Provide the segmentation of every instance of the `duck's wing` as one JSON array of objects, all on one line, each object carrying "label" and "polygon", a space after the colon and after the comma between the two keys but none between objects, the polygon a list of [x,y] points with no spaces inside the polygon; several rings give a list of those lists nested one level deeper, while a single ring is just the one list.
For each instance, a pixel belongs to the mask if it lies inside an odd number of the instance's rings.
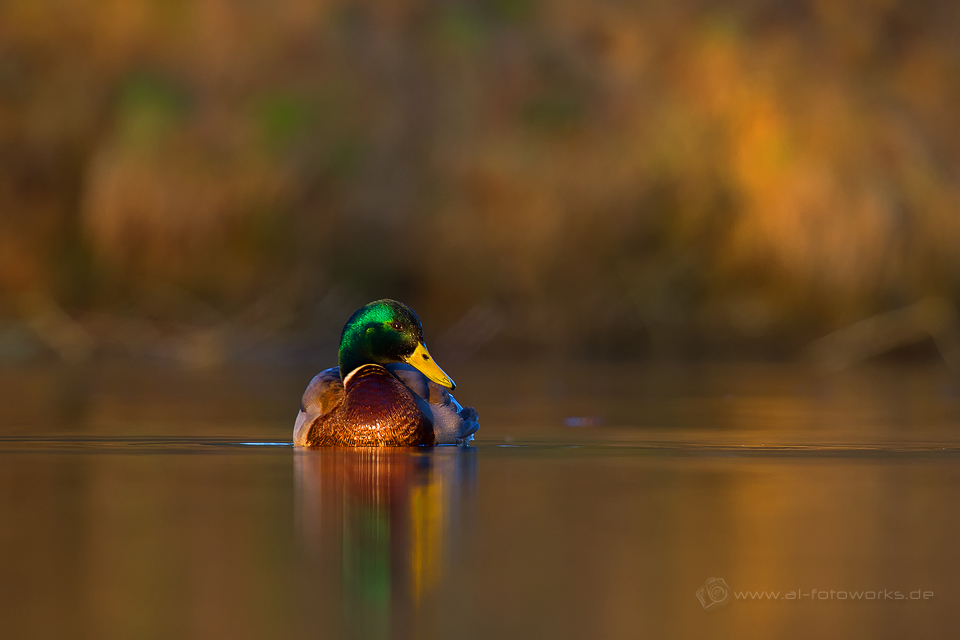
[{"label": "duck's wing", "polygon": [[294,428],[293,439],[294,446],[305,446],[310,428],[317,419],[326,414],[343,401],[344,387],[340,376],[339,367],[334,367],[322,371],[313,378],[302,396],[300,408]]},{"label": "duck's wing", "polygon": [[446,388],[430,380],[419,371],[409,365],[399,363],[386,365],[388,369],[417,395],[425,415],[432,420],[437,444],[454,444],[467,447],[479,427],[479,419],[477,411],[472,407],[463,407],[453,397]]}]

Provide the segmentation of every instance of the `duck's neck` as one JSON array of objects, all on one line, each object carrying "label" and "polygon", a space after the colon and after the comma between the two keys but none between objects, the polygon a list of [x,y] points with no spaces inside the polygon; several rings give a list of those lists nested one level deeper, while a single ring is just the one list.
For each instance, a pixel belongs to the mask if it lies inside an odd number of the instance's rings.
[{"label": "duck's neck", "polygon": [[350,326],[345,329],[342,335],[338,358],[341,376],[344,380],[348,374],[364,364],[374,364],[378,363],[376,358],[372,355],[369,342],[362,327]]}]

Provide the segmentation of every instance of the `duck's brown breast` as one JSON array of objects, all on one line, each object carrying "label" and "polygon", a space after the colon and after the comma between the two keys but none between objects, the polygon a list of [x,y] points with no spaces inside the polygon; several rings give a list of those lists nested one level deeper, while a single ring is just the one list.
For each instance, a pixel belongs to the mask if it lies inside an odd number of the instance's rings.
[{"label": "duck's brown breast", "polygon": [[378,365],[364,365],[348,376],[341,403],[315,422],[308,435],[307,447],[332,446],[393,446],[432,445],[435,441],[433,426],[423,414],[411,391],[384,368]]}]

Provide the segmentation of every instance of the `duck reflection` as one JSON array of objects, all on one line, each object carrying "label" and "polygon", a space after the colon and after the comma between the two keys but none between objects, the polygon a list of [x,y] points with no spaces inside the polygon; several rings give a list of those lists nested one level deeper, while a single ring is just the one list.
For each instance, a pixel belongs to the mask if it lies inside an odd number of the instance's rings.
[{"label": "duck reflection", "polygon": [[296,455],[298,516],[305,563],[312,594],[308,607],[338,599],[343,603],[339,615],[331,607],[323,624],[327,631],[336,617],[346,634],[361,637],[403,637],[419,635],[421,605],[444,576],[445,570],[461,539],[460,531],[472,508],[476,474],[475,450],[449,447],[399,448],[331,448],[300,452]]}]

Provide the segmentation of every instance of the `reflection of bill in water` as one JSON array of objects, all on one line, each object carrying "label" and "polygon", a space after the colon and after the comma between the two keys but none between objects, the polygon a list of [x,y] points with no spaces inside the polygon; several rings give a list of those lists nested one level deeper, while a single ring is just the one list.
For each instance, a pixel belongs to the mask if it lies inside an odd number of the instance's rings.
[{"label": "reflection of bill in water", "polygon": [[340,618],[347,632],[371,637],[412,635],[418,625],[418,607],[443,575],[450,557],[458,546],[465,509],[469,509],[475,474],[475,450],[450,447],[428,448],[334,448],[301,452],[296,455],[298,528],[301,535],[304,607],[316,608],[327,631],[332,618]]}]

